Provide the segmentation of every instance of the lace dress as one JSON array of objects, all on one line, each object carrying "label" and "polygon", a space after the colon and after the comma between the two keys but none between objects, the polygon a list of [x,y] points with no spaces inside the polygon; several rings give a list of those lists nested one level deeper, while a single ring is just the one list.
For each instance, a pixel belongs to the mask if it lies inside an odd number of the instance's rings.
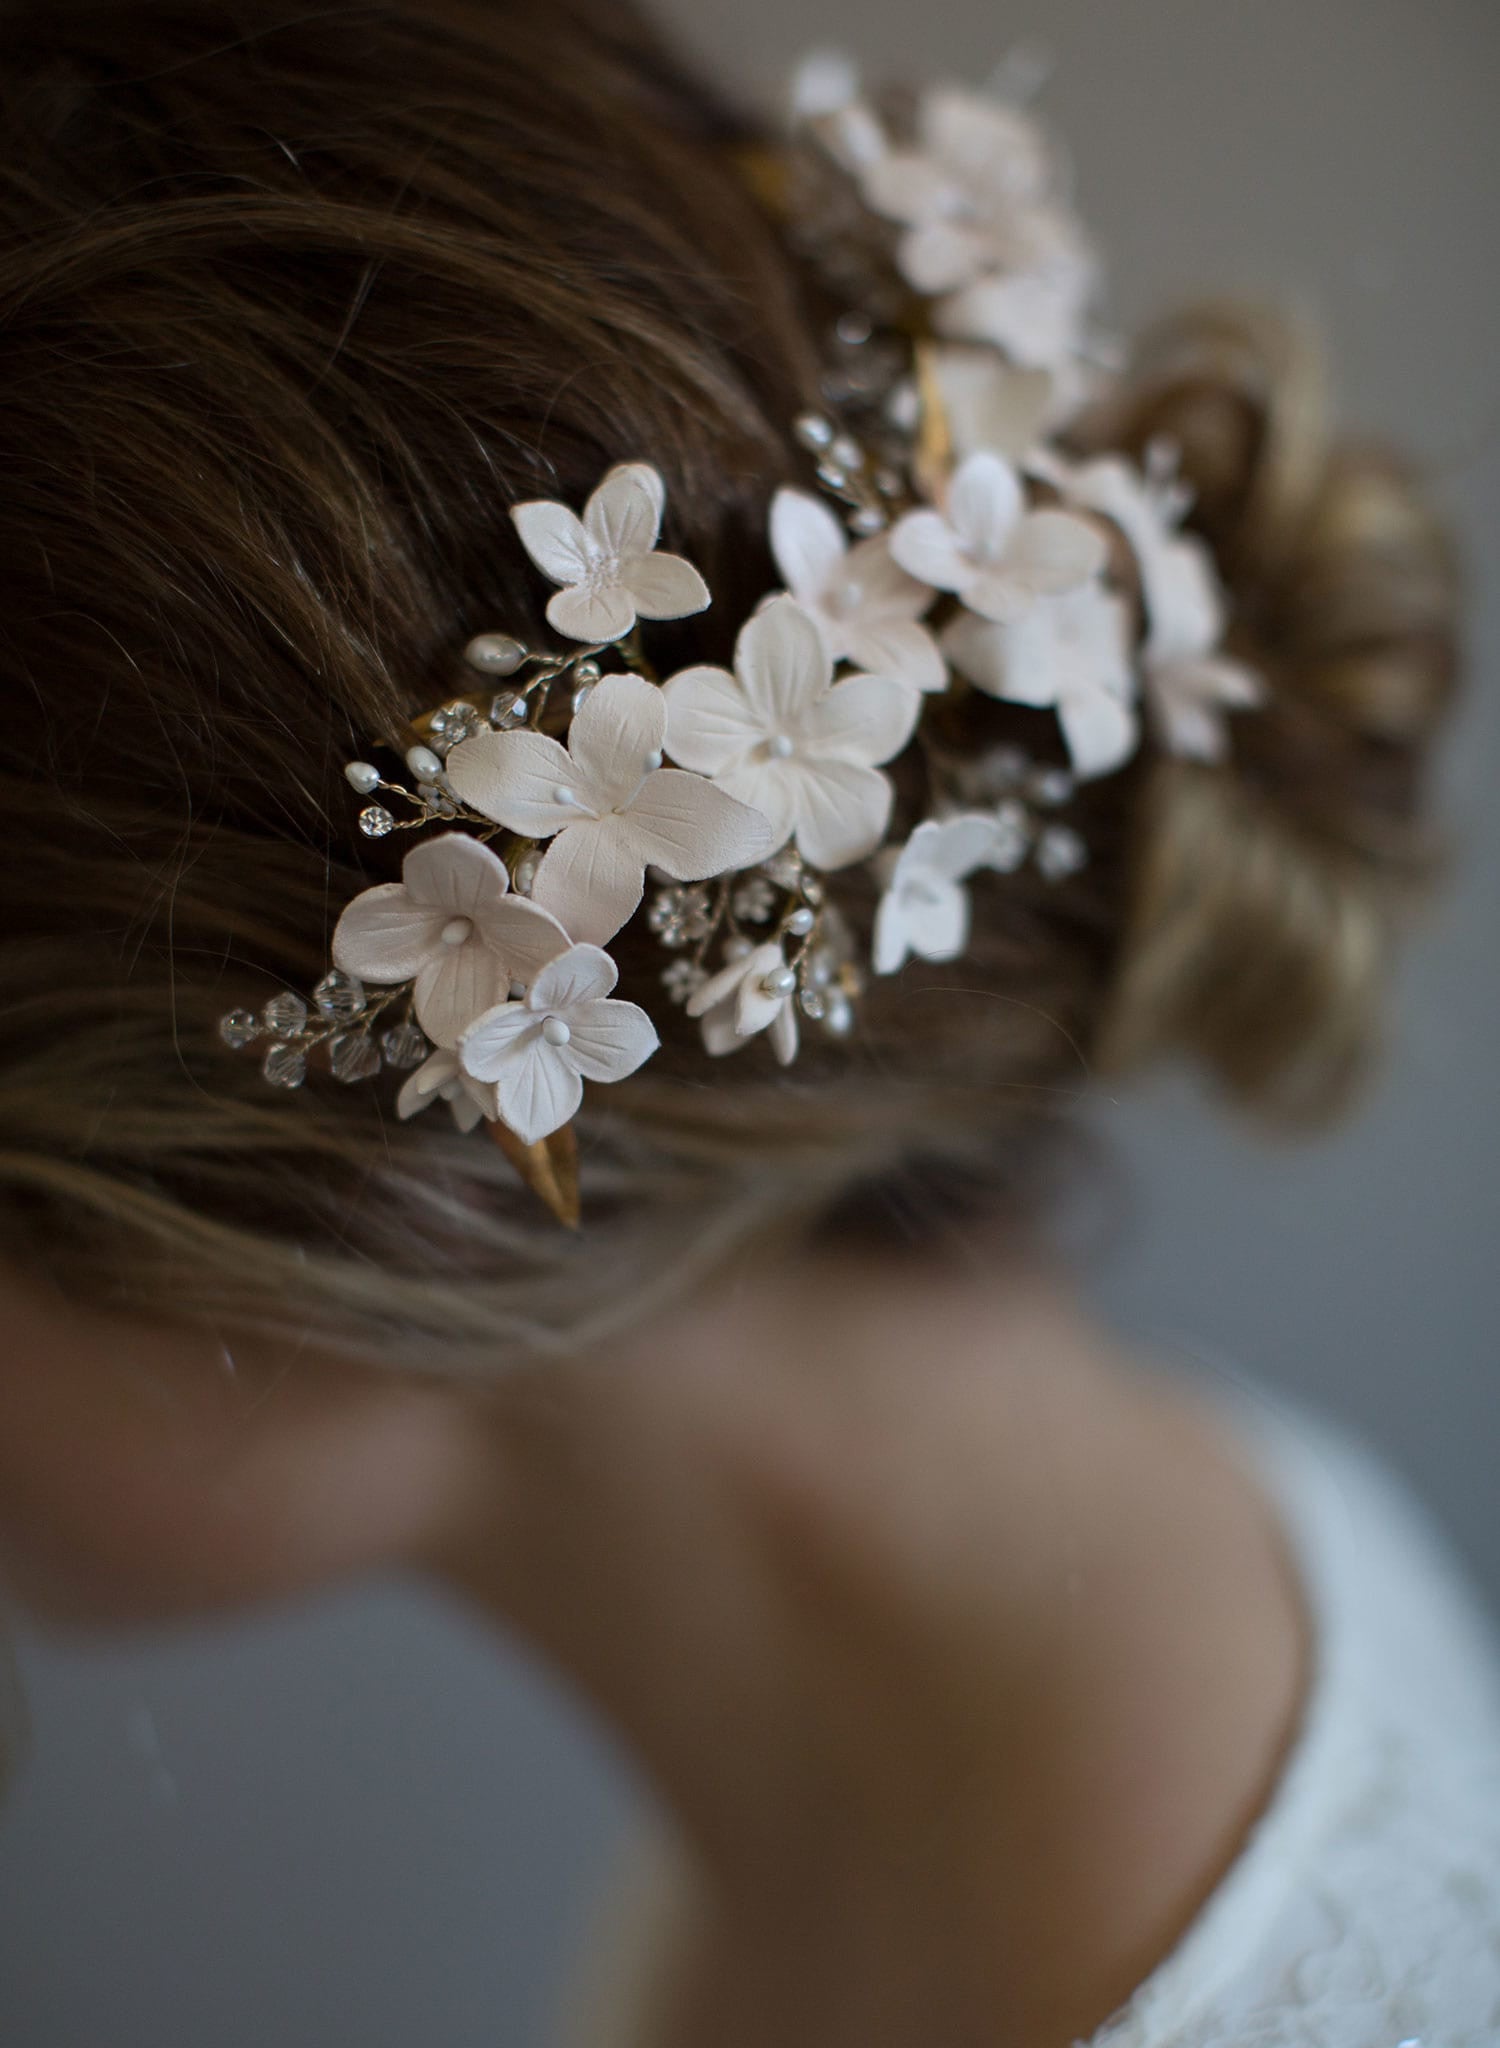
[{"label": "lace dress", "polygon": [[[1313,1617],[1317,1661],[1302,1724],[1277,1789],[1230,1870],[1176,1949],[1084,2048],[1500,2048],[1500,1661],[1486,1623],[1441,1541],[1405,1491],[1371,1458],[1321,1423],[1236,1398],[1229,1421],[1282,1513]],[[611,1907],[584,2005],[563,2035],[563,2048],[653,2048],[651,2012],[681,1898],[671,1864],[659,1850],[638,1856]]]}]

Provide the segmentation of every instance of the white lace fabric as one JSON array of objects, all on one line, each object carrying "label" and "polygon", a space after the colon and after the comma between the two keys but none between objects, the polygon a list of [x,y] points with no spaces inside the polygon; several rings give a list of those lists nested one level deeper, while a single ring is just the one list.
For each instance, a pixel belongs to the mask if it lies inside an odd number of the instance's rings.
[{"label": "white lace fabric", "polygon": [[[1329,1428],[1268,1402],[1235,1397],[1229,1423],[1279,1509],[1312,1617],[1316,1663],[1300,1729],[1274,1794],[1234,1863],[1178,1946],[1084,2048],[1500,2048],[1500,1657],[1489,1628],[1448,1551],[1409,1496],[1373,1459]],[[653,2013],[673,1952],[673,1927],[683,1909],[679,1881],[663,1851],[642,1852],[609,1910],[585,2005],[564,2035],[564,2048],[653,2048]]]}]

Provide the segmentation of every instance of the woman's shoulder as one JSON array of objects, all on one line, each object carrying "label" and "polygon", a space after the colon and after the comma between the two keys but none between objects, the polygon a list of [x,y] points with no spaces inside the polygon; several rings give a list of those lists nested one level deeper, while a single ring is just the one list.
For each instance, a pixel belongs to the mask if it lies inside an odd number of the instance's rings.
[{"label": "woman's shoulder", "polygon": [[[1234,1863],[1181,1942],[1089,2046],[1093,2048],[1406,2048],[1494,2048],[1500,2032],[1500,1663],[1490,1624],[1447,1545],[1403,1484],[1351,1438],[1272,1396],[1239,1391],[1219,1403],[1229,1429],[1278,1509],[1312,1617],[1315,1667],[1299,1729],[1274,1794]],[[692,1931],[692,1892],[669,1840],[638,1844],[610,1893],[562,2048],[653,2048],[675,1961]]]}]

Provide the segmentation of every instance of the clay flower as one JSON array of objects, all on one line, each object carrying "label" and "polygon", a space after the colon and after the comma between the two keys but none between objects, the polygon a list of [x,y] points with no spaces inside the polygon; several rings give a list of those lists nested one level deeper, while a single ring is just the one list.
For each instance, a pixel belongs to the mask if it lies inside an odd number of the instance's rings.
[{"label": "clay flower", "polygon": [[787,964],[779,943],[770,942],[740,953],[692,993],[685,1006],[688,1015],[700,1019],[704,1047],[712,1057],[732,1053],[759,1031],[768,1031],[775,1057],[784,1066],[796,1059],[799,1041],[795,999],[797,976]]},{"label": "clay flower", "polygon": [[1095,581],[1062,595],[1041,599],[1015,621],[1000,624],[962,615],[944,633],[944,648],[954,665],[982,690],[1003,700],[1055,710],[1076,774],[1084,779],[1109,773],[1133,753],[1138,737],[1127,608],[1121,599]]},{"label": "clay flower", "polygon": [[712,666],[686,669],[663,686],[668,708],[667,747],[675,759],[712,777],[717,788],[753,807],[770,821],[773,847],[795,838],[799,852],[813,866],[827,870],[843,867],[873,851],[885,833],[893,800],[892,787],[878,767],[904,748],[916,722],[921,700],[913,688],[891,677],[857,674],[834,683],[833,665],[817,624],[793,598],[775,598],[745,624],[736,642],[734,674]]},{"label": "clay flower", "polygon": [[571,638],[592,643],[617,640],[631,629],[638,617],[674,619],[704,610],[711,598],[699,572],[682,557],[655,552],[665,498],[663,481],[653,465],[631,462],[611,469],[586,503],[581,521],[569,508],[555,501],[530,501],[512,507],[511,514],[526,552],[547,577],[564,587],[549,600],[546,616],[557,631]]},{"label": "clay flower", "polygon": [[985,864],[997,845],[998,829],[995,816],[966,814],[919,824],[890,867],[889,877],[876,914],[873,943],[873,966],[878,974],[894,973],[910,953],[934,962],[959,958],[968,942],[970,903],[962,881]]},{"label": "clay flower", "polygon": [[405,1121],[440,1100],[447,1102],[455,1124],[461,1132],[471,1132],[484,1117],[494,1120],[499,1116],[493,1087],[485,1086],[463,1072],[456,1050],[438,1047],[417,1070],[408,1076],[399,1093],[396,1106],[398,1116]]},{"label": "clay flower", "polygon": [[773,497],[770,520],[771,549],[788,590],[818,626],[831,662],[849,661],[860,669],[895,676],[924,692],[944,689],[947,671],[932,635],[916,621],[932,602],[933,592],[894,563],[886,536],[876,536],[851,545],[840,521],[828,507],[808,494],[784,486]]},{"label": "clay flower", "polygon": [[654,863],[675,881],[695,881],[752,864],[774,845],[766,820],[700,776],[661,766],[668,711],[663,691],[638,676],[610,675],[596,684],[570,726],[568,745],[531,731],[484,733],[455,747],[445,766],[456,795],[485,816],[530,839],[552,839],[535,872],[530,900],[557,918],[574,939],[601,945],[619,930],[642,900],[645,867]]},{"label": "clay flower", "polygon": [[957,594],[969,609],[997,622],[1016,619],[1040,597],[1059,594],[1091,579],[1103,566],[1108,552],[1098,529],[1066,512],[1048,509],[1028,510],[1021,481],[1013,465],[994,453],[980,451],[966,458],[948,482],[940,509],[922,509],[903,516],[891,533],[889,546],[898,564],[921,581]]},{"label": "clay flower", "polygon": [[1168,751],[1211,762],[1223,759],[1228,749],[1226,710],[1252,708],[1264,702],[1264,685],[1255,671],[1218,653],[1224,626],[1224,605],[1209,553],[1201,541],[1178,530],[1186,498],[1159,461],[1154,474],[1143,475],[1122,459],[1111,455],[1074,466],[1052,459],[1047,474],[1072,501],[1109,519],[1124,534],[1137,564],[1145,626],[1140,658],[1148,706],[1161,743]]},{"label": "clay flower", "polygon": [[338,969],[375,985],[415,980],[413,1003],[418,1022],[438,1047],[451,1046],[473,1017],[508,995],[512,981],[526,983],[569,944],[567,934],[553,915],[511,892],[505,864],[478,840],[461,833],[447,833],[417,846],[405,857],[402,882],[378,885],[361,893],[345,909],[335,930],[331,955]]},{"label": "clay flower", "polygon": [[633,1073],[656,1050],[659,1040],[647,1014],[634,1004],[608,999],[618,977],[615,963],[599,947],[576,944],[544,967],[522,1000],[500,1003],[473,1022],[460,1040],[459,1053],[464,1071],[475,1081],[493,1085],[499,1117],[525,1144],[536,1143],[569,1123],[581,1104],[583,1080],[614,1083]]}]

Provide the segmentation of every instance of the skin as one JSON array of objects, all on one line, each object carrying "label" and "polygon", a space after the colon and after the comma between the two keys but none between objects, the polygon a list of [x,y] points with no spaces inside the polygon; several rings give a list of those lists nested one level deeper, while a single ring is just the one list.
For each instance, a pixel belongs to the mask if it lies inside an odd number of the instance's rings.
[{"label": "skin", "polygon": [[525,1641],[587,1696],[652,1779],[693,1872],[694,1911],[675,1952],[659,2048],[1060,2048],[1099,2025],[1171,1946],[1228,1864],[1275,1781],[1306,1683],[1305,1619],[1273,1514],[1210,1418],[1088,1321],[1055,1274],[995,1252],[961,1268],[820,1259],[726,1282],[609,1358],[513,1374],[485,1394],[394,1381],[328,1358],[272,1359],[180,1329],[152,1329],[80,1311],[21,1274],[0,1275],[0,1316],[11,1335],[0,1370],[0,1557],[19,1596],[44,1618],[117,1624],[245,1606],[380,1569],[425,1571]]}]

